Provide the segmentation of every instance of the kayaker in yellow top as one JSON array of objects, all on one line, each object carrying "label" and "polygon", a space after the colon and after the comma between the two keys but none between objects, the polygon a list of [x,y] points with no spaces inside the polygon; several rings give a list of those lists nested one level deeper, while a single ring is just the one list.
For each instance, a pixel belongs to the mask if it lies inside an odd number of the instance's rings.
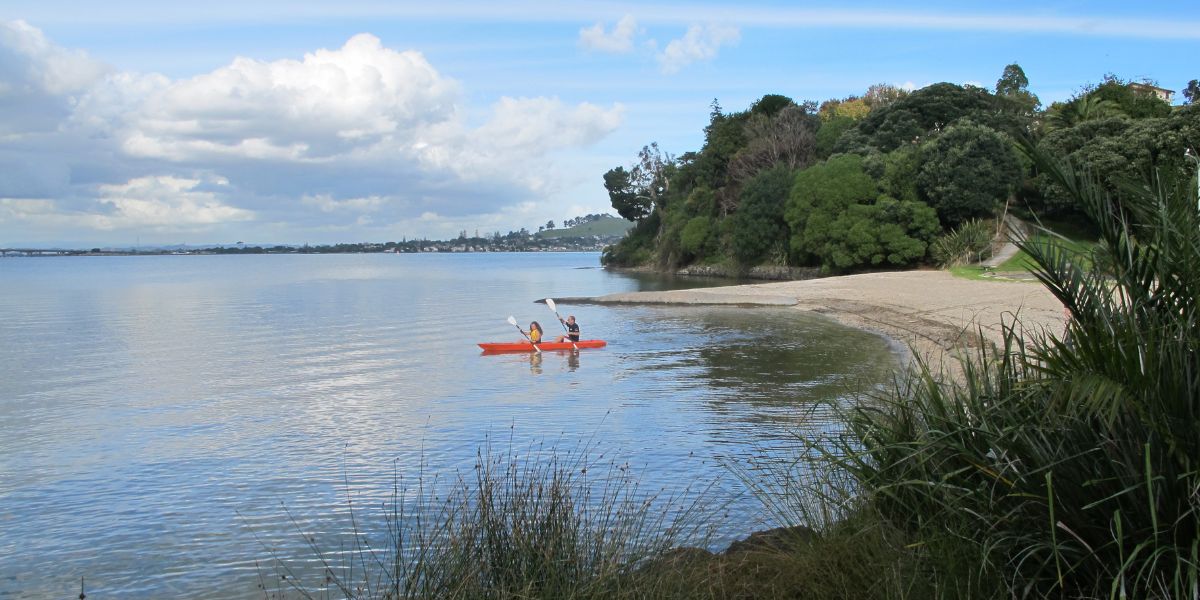
[{"label": "kayaker in yellow top", "polygon": [[543,331],[541,326],[536,320],[530,323],[528,332],[521,331],[527,334],[532,342],[536,344],[541,342],[543,335]]}]

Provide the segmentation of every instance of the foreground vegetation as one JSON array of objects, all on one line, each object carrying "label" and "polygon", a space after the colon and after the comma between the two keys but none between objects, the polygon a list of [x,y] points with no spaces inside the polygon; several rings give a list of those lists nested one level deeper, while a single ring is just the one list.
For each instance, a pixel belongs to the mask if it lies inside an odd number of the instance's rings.
[{"label": "foreground vegetation", "polygon": [[1200,575],[1200,346],[1195,300],[1200,292],[1200,220],[1191,182],[1158,176],[1145,185],[1122,185],[1114,195],[1102,182],[1066,171],[1035,153],[1036,164],[1076,199],[1099,226],[1101,242],[1094,252],[1095,269],[1085,270],[1070,247],[1045,240],[1024,243],[1035,274],[1074,316],[1065,336],[1024,337],[1010,330],[1005,347],[968,360],[965,381],[950,384],[923,370],[880,406],[857,408],[850,421],[853,434],[828,455],[828,464],[848,471],[856,485],[856,505],[877,512],[881,521],[918,539],[925,571],[953,596],[987,597],[1144,598],[1196,598]]}]

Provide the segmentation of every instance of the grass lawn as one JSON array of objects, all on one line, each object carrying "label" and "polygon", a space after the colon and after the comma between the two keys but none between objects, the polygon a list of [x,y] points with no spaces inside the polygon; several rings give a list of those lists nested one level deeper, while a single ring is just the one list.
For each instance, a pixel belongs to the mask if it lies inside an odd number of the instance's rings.
[{"label": "grass lawn", "polygon": [[[1086,268],[1091,264],[1090,252],[1096,240],[1051,238],[1043,235],[1034,237],[1035,243],[1044,240],[1061,245],[1069,252],[1076,255]],[[997,266],[996,272],[1027,272],[1033,264],[1028,254],[1023,251],[1019,251],[1014,256]]]},{"label": "grass lawn", "polygon": [[993,278],[984,274],[992,271],[979,266],[969,265],[953,267],[949,269],[950,273],[957,277],[975,280],[992,280]]},{"label": "grass lawn", "polygon": [[[1091,250],[1097,239],[1097,234],[1088,227],[1072,221],[1053,222],[1043,221],[1042,225],[1062,237],[1057,237],[1042,233],[1034,234],[1034,243],[1044,241],[1061,245],[1069,252],[1078,256],[1078,260],[1086,267],[1090,267],[1091,261],[1090,256]],[[986,270],[980,266],[970,265],[955,267],[948,270],[955,276],[968,279],[993,279],[988,275],[993,272],[1002,276],[1006,273],[1027,273],[1033,264],[1028,254],[1019,250],[1015,255],[999,265],[993,270]]]}]

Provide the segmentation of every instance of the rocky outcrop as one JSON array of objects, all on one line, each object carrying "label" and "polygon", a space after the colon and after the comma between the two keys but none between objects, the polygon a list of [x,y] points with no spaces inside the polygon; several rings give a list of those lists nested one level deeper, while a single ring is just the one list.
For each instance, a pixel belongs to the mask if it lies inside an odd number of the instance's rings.
[{"label": "rocky outcrop", "polygon": [[754,279],[778,281],[814,279],[822,276],[820,269],[809,267],[797,267],[762,265],[744,269],[723,265],[691,265],[677,270],[675,274],[691,276]]}]

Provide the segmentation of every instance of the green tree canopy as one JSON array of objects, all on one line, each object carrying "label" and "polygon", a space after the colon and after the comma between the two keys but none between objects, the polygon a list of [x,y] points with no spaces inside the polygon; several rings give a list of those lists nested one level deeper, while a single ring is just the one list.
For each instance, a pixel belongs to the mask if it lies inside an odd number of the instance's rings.
[{"label": "green tree canopy", "polygon": [[941,230],[935,210],[923,202],[880,196],[877,184],[864,170],[864,159],[856,155],[840,155],[797,174],[785,213],[785,219],[791,230],[790,248],[799,263],[816,264],[829,271],[843,271],[863,266],[882,267],[901,266],[922,260],[926,255],[929,243]]},{"label": "green tree canopy", "polygon": [[917,201],[899,201],[883,195],[873,204],[854,204],[832,219],[823,244],[815,250],[826,270],[843,271],[858,267],[898,267],[921,261],[926,255],[930,243],[941,230],[936,211],[925,203]]},{"label": "green tree canopy", "polygon": [[[1097,96],[1118,106],[1122,113],[1133,119],[1156,118],[1168,117],[1172,111],[1168,103],[1152,93],[1137,90],[1131,87],[1131,82],[1124,81],[1113,75],[1107,75],[1102,84],[1086,90],[1086,96]],[[1145,85],[1153,85],[1150,81]]]},{"label": "green tree canopy", "polygon": [[609,195],[611,204],[621,217],[636,222],[648,216],[652,207],[649,197],[639,196],[631,182],[630,173],[619,165],[604,174],[604,185]]},{"label": "green tree canopy", "polygon": [[789,247],[792,255],[799,263],[812,264],[822,253],[822,245],[826,242],[833,220],[850,206],[874,200],[878,194],[878,188],[874,180],[863,171],[863,158],[856,155],[839,155],[800,172],[795,176],[784,214],[785,221],[791,232]]},{"label": "green tree canopy", "polygon": [[790,98],[786,96],[775,94],[768,94],[763,96],[750,107],[750,114],[760,114],[769,117],[773,116],[788,106],[794,106],[795,102]]},{"label": "green tree canopy", "polygon": [[[995,102],[986,91],[976,88],[968,88],[948,83],[937,83],[911,93],[878,110],[871,111],[858,125],[858,130],[864,137],[867,144],[884,152],[889,152],[902,145],[921,141],[949,126],[963,117],[970,117],[985,121],[994,112]],[[844,151],[853,149],[840,144],[838,148]]]},{"label": "green tree canopy", "polygon": [[1020,114],[1031,117],[1040,105],[1040,100],[1027,89],[1028,80],[1022,68],[1018,64],[1014,63],[1006,66],[995,87],[995,94],[1000,103],[1002,108]]},{"label": "green tree canopy", "polygon": [[731,243],[735,258],[743,264],[755,264],[766,258],[775,258],[768,255],[777,247],[782,255],[787,242],[787,227],[783,216],[785,204],[792,186],[792,171],[782,164],[773,168],[762,171],[747,182],[742,188],[739,208],[733,218]]},{"label": "green tree canopy", "polygon": [[1200,80],[1194,79],[1188,82],[1186,87],[1182,92],[1187,104],[1194,104],[1200,101]]},{"label": "green tree canopy", "polygon": [[1004,201],[1021,181],[1022,169],[1009,139],[991,129],[968,121],[950,128],[922,149],[925,159],[917,175],[918,190],[936,210],[946,226],[953,226],[973,217],[990,215],[997,203]]},{"label": "green tree canopy", "polygon": [[995,93],[998,95],[1008,95],[1024,91],[1026,91],[1029,81],[1023,69],[1018,64],[1014,63],[1006,66],[995,86]]},{"label": "green tree canopy", "polygon": [[[1142,180],[1152,167],[1158,167],[1161,171],[1185,174],[1187,166],[1183,154],[1187,148],[1200,148],[1200,104],[1191,104],[1174,111],[1167,118],[1151,118],[1136,120],[1121,118],[1087,121],[1068,128],[1053,130],[1038,142],[1038,151],[1067,160],[1077,169],[1093,174],[1101,185],[1113,194],[1118,191],[1117,180]],[[1039,175],[1036,180],[1042,199],[1034,208],[1050,213],[1078,210],[1070,195],[1052,179]]]}]

